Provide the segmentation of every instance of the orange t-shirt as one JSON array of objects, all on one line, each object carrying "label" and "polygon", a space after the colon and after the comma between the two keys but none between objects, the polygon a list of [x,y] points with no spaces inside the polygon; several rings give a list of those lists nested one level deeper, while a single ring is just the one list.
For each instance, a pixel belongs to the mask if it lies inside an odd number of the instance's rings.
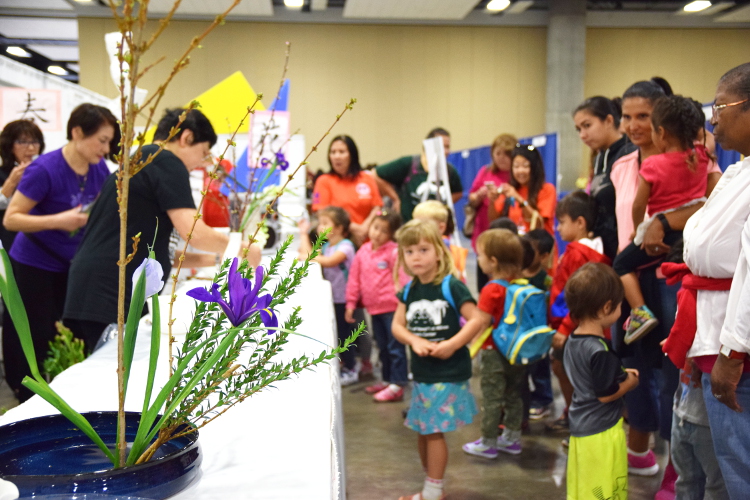
[{"label": "orange t-shirt", "polygon": [[[554,237],[554,220],[556,204],[556,191],[554,185],[546,182],[542,187],[537,196],[536,202],[537,210],[543,219],[544,223],[543,228]],[[530,221],[526,221],[523,216],[523,209],[517,201],[509,209],[507,216],[519,227],[519,231],[528,232],[530,231],[529,225]],[[501,214],[505,203],[505,196],[501,194],[495,201],[495,209]],[[518,193],[523,199],[528,201],[528,186],[522,186],[517,189]]]},{"label": "orange t-shirt", "polygon": [[353,223],[360,224],[367,218],[373,208],[382,206],[382,200],[374,177],[366,172],[361,172],[354,178],[342,178],[333,172],[322,175],[316,180],[313,192],[312,205],[313,212],[328,206],[337,206],[343,208],[349,215]]}]

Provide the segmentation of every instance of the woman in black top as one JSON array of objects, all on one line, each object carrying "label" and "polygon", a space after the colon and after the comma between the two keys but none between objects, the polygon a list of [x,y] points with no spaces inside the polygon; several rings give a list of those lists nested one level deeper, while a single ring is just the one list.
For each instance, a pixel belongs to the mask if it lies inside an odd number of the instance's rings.
[{"label": "woman in black top", "polygon": [[611,167],[617,159],[633,151],[635,147],[619,129],[621,112],[618,104],[606,97],[596,96],[587,99],[576,108],[573,114],[575,126],[581,140],[589,147],[595,155],[590,186],[590,192],[597,205],[597,216],[593,231],[595,235],[601,237],[604,245],[604,252],[610,259],[614,259],[618,246],[617,226],[615,214],[615,190],[610,180]]}]

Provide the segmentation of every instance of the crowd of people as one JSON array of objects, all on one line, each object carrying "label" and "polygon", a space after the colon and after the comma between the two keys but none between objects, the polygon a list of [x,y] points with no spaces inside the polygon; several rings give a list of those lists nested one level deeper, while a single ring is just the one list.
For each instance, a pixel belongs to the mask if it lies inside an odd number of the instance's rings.
[{"label": "crowd of people", "polygon": [[[470,243],[476,255],[476,293],[467,287],[465,253],[455,238],[453,204],[465,194],[457,170],[448,163],[446,184],[434,185],[424,151],[364,171],[354,139],[344,134],[333,138],[328,149],[329,172],[317,177],[311,200],[315,223],[300,222],[300,259],[309,256],[315,234],[328,233],[317,261],[331,285],[339,341],[344,341],[365,317],[378,348],[379,378],[364,389],[379,403],[399,402],[411,395],[404,425],[418,433],[418,451],[426,476],[422,490],[401,500],[444,499],[443,481],[450,451],[443,435],[481,417],[481,437],[462,446],[462,452],[488,460],[523,453],[523,432],[530,419],[547,419],[547,429],[568,433],[567,498],[627,498],[628,474],[657,475],[660,469],[649,443],[653,432],[669,443],[670,454],[656,499],[742,498],[750,488],[750,441],[744,435],[750,420],[742,409],[750,406],[750,259],[750,159],[728,166],[723,174],[714,158],[714,144],[750,156],[750,62],[730,70],[718,81],[709,134],[701,104],[675,93],[663,78],[639,81],[624,90],[622,98],[590,97],[571,111],[572,123],[592,155],[587,188],[559,196],[553,183],[547,182],[541,152],[506,133],[492,141],[490,163],[481,169],[466,194],[475,215]],[[116,321],[118,243],[119,239],[116,176],[110,175],[103,159],[117,151],[120,127],[107,109],[85,103],[71,113],[65,147],[44,154],[44,136],[32,121],[10,122],[0,134],[0,209],[3,213],[0,240],[9,254],[29,317],[37,355],[43,358],[61,318],[91,351],[107,325]],[[176,235],[186,237],[196,216],[188,172],[206,166],[217,135],[202,112],[167,110],[144,157],[162,146],[163,151],[131,182],[128,236],[151,242],[166,276],[177,258]],[[3,355],[6,379],[21,402],[32,395],[20,382],[29,370],[8,314],[3,319]],[[189,266],[215,266],[229,239],[199,220],[192,232],[191,246],[209,253],[182,255]],[[373,376],[369,334],[341,356],[341,384],[351,384]],[[558,416],[552,416],[552,375],[557,379],[566,406]],[[470,389],[473,362],[479,367],[481,408]],[[510,328],[536,339],[526,345],[501,335]],[[442,139],[447,157],[451,134],[438,127],[427,134]],[[142,244],[127,271],[131,276],[148,249]],[[541,312],[530,311],[536,296],[543,298]],[[557,236],[566,248],[558,256]]]}]

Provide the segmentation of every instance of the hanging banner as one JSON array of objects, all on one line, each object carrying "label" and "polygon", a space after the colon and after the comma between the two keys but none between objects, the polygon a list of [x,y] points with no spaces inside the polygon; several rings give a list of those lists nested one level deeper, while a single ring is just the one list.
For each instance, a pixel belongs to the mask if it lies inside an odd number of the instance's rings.
[{"label": "hanging banner", "polygon": [[61,109],[61,90],[13,88],[0,88],[0,129],[13,120],[25,119],[31,120],[44,132],[57,132],[62,131]]}]

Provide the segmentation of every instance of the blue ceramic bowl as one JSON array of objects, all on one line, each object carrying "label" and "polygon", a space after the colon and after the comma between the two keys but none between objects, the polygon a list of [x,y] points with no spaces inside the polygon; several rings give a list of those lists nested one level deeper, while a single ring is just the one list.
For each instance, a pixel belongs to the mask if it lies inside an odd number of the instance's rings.
[{"label": "blue ceramic bowl", "polygon": [[[110,461],[82,432],[61,415],[52,415],[25,420],[0,427],[0,477],[15,484],[18,488],[22,498],[46,495],[100,494],[123,497],[131,496],[152,499],[164,499],[177,493],[189,485],[199,475],[202,456],[197,440],[197,432],[173,440],[161,446],[149,462],[133,466],[113,469]],[[117,412],[92,412],[83,415],[107,444],[116,442]],[[126,437],[130,442],[135,436],[140,413],[126,413]]]}]

